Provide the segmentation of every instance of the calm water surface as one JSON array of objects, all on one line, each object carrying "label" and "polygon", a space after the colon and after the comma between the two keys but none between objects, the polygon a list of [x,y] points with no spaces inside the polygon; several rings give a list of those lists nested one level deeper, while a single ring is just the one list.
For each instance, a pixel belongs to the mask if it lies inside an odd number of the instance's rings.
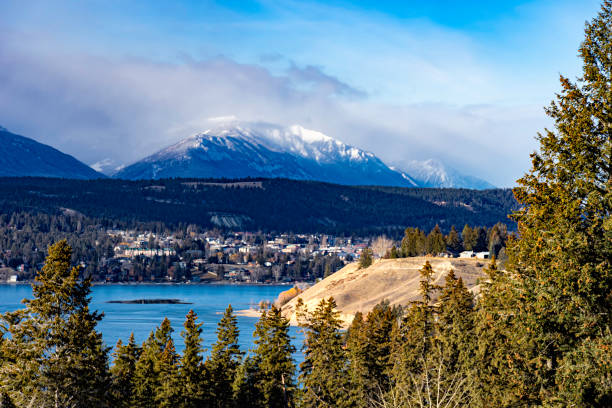
[{"label": "calm water surface", "polygon": [[[168,317],[174,329],[173,336],[178,352],[183,350],[183,341],[180,334],[186,313],[192,308],[202,323],[204,345],[208,350],[216,339],[216,326],[228,304],[232,304],[234,311],[256,306],[261,300],[274,300],[280,292],[287,290],[289,286],[277,285],[168,285],[143,284],[126,285],[115,284],[93,286],[92,301],[89,309],[104,312],[105,316],[98,326],[107,345],[114,346],[119,338],[126,342],[132,331],[138,344],[144,341],[155,327],[159,325],[164,317]],[[22,308],[21,300],[33,296],[30,285],[6,285],[0,285],[0,312]],[[258,318],[237,316],[240,333],[240,345],[242,350],[246,351],[252,348],[254,325]],[[140,304],[113,304],[105,302],[113,300],[153,299],[166,298],[179,299],[193,304],[154,304],[150,305]],[[295,357],[300,360],[299,350],[303,338],[296,327],[291,327],[291,334],[298,352]]]}]

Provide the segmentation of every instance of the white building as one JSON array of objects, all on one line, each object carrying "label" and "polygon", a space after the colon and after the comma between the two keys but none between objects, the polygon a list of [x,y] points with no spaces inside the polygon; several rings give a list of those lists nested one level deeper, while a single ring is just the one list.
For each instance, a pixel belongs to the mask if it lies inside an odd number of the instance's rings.
[{"label": "white building", "polygon": [[475,256],[474,251],[464,251],[459,254],[460,259],[461,258],[473,258]]},{"label": "white building", "polygon": [[146,248],[128,248],[122,251],[122,256],[132,257],[139,256],[139,255],[147,257],[164,256],[172,256],[176,255],[176,251],[172,248],[144,249]]}]

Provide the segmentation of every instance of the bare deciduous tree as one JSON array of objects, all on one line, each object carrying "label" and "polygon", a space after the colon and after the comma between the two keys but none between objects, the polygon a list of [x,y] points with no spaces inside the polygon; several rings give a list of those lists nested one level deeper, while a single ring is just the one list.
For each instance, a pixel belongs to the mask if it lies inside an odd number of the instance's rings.
[{"label": "bare deciduous tree", "polygon": [[447,370],[440,352],[434,355],[421,358],[423,370],[419,373],[410,373],[406,380],[396,384],[386,393],[381,392],[370,399],[370,407],[378,408],[447,408],[470,407],[472,400],[470,393],[473,381],[461,372],[450,373]]},{"label": "bare deciduous tree", "polygon": [[387,252],[389,250],[390,250],[394,243],[392,240],[383,235],[376,238],[373,242],[371,246],[375,256],[379,258],[383,257]]}]

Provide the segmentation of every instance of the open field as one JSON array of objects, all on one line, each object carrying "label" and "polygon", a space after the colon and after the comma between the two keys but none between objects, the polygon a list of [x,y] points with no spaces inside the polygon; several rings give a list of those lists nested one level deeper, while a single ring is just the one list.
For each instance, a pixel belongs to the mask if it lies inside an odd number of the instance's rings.
[{"label": "open field", "polygon": [[452,268],[458,277],[461,277],[468,288],[477,293],[479,289],[479,280],[486,277],[482,269],[488,265],[488,260],[455,258],[414,257],[398,259],[384,259],[376,261],[367,269],[358,269],[358,263],[353,263],[349,265],[313,286],[283,306],[283,313],[291,320],[292,324],[296,324],[295,308],[298,298],[302,299],[308,310],[313,311],[322,298],[332,297],[336,300],[338,309],[345,324],[350,324],[356,312],[360,311],[366,313],[380,302],[386,299],[392,304],[403,305],[419,299],[420,270],[426,261],[430,262],[435,273],[433,282],[438,285],[443,285],[445,276]]}]

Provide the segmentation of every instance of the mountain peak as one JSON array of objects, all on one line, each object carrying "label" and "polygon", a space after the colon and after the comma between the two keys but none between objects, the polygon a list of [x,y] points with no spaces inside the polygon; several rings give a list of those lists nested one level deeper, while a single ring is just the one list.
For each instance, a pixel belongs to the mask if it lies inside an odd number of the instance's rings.
[{"label": "mountain peak", "polygon": [[228,178],[251,177],[276,177],[324,181],[341,184],[364,185],[415,186],[401,174],[391,169],[372,153],[350,146],[323,133],[297,125],[286,127],[272,124],[229,121],[187,138],[117,172],[114,177],[133,179],[162,178],[167,177]]},{"label": "mountain peak", "polygon": [[75,158],[52,147],[23,136],[12,133],[0,126],[0,177],[22,177],[26,176],[37,177],[53,177],[73,179],[94,179],[105,177]]},{"label": "mountain peak", "polygon": [[462,188],[477,189],[481,190],[486,189],[495,188],[495,186],[480,178],[473,176],[464,174],[446,165],[438,159],[431,158],[423,161],[413,160],[397,164],[397,168],[413,177],[420,186],[425,187]]},{"label": "mountain peak", "polygon": [[288,128],[294,135],[299,135],[304,141],[309,143],[322,142],[330,142],[334,141],[338,142],[338,141],[329,136],[317,131],[304,128],[300,125],[293,125]]},{"label": "mountain peak", "polygon": [[243,122],[236,120],[226,122],[197,134],[194,137],[212,136],[217,137],[249,137],[259,139],[263,141],[271,139],[277,141],[281,139],[294,138],[308,144],[326,142],[333,142],[342,143],[337,140],[318,131],[309,129],[297,124],[286,127],[262,122]]},{"label": "mountain peak", "polygon": [[346,144],[321,132],[309,129],[297,124],[287,127],[261,122],[252,123],[248,122],[231,121],[197,134],[180,142],[176,146],[202,145],[203,140],[211,141],[222,138],[231,139],[222,142],[228,146],[238,139],[278,152],[287,152],[318,161],[335,161],[338,155],[356,162],[374,158],[374,154]]},{"label": "mountain peak", "polygon": [[444,165],[441,161],[434,159],[406,162],[394,168],[388,166],[372,153],[344,143],[319,131],[309,129],[297,124],[288,127],[262,122],[241,122],[232,117],[231,120],[213,121],[216,126],[195,134],[116,172],[113,177],[132,179],[150,179],[175,177],[196,178],[241,178],[245,177],[286,178],[302,180],[313,180],[352,185],[372,185],[418,187],[450,187],[484,189],[494,186],[476,177],[466,176]]}]

